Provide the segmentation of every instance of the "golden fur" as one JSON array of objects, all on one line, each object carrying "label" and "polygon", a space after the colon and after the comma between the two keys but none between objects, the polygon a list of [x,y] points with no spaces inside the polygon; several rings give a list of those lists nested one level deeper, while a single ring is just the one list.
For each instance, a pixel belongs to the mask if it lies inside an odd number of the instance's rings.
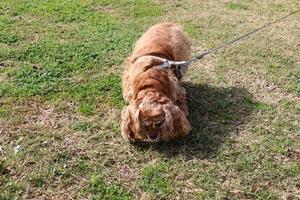
[{"label": "golden fur", "polygon": [[162,58],[178,61],[188,60],[190,57],[190,43],[186,38],[180,26],[173,23],[160,23],[150,28],[137,42],[131,56],[129,57],[127,66],[124,72],[122,82],[123,94],[124,100],[130,103],[122,111],[122,121],[121,126],[122,136],[126,139],[132,141],[148,141],[153,142],[161,140],[167,141],[186,136],[190,130],[191,126],[187,118],[188,110],[186,103],[186,92],[184,88],[180,86],[180,81],[176,77],[176,71],[169,69],[159,69],[154,67],[163,63]]}]

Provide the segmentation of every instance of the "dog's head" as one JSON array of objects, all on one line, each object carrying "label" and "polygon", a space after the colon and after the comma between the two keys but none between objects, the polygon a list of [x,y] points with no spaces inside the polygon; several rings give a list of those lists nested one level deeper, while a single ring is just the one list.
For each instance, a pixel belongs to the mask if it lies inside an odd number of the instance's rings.
[{"label": "dog's head", "polygon": [[136,141],[157,142],[161,140],[168,141],[176,138],[181,137],[187,134],[191,128],[189,123],[184,112],[179,109],[178,106],[172,104],[169,100],[165,98],[161,98],[157,100],[153,100],[153,98],[149,98],[149,96],[153,96],[155,94],[148,93],[141,101],[135,104],[130,105],[124,108],[122,112],[122,136],[126,139],[132,141]]}]

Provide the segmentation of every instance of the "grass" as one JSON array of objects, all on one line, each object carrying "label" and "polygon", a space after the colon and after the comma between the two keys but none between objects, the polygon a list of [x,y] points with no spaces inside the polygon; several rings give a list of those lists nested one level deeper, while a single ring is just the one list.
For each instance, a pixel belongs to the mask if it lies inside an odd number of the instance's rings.
[{"label": "grass", "polygon": [[299,136],[300,98],[299,35],[299,13],[260,32],[214,55],[209,56],[190,67],[184,81],[189,97],[190,120],[194,128],[188,137],[180,141],[150,145],[125,143],[120,136],[120,112],[124,104],[121,91],[120,78],[125,60],[139,36],[151,25],[161,21],[175,21],[184,25],[193,44],[193,53],[208,49],[288,13],[300,6],[298,1],[285,2],[281,1],[198,1],[192,0],[176,1],[120,0],[32,1],[2,0],[0,4],[0,199],[216,199],[299,199],[300,165],[299,161],[300,149]]},{"label": "grass", "polygon": [[163,163],[155,163],[155,165],[146,166],[142,169],[140,177],[141,178],[137,180],[137,186],[143,191],[149,193],[152,198],[166,198],[172,192],[172,188],[173,184],[165,177],[167,173],[167,169],[168,167]]}]

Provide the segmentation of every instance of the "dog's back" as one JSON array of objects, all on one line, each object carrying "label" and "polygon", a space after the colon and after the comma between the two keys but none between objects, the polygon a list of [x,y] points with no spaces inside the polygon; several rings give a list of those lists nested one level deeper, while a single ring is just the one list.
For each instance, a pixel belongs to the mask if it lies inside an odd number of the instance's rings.
[{"label": "dog's back", "polygon": [[130,57],[130,61],[134,61],[138,58],[145,55],[151,55],[166,58],[166,59],[180,61],[187,60],[190,58],[191,50],[191,45],[190,43],[184,34],[181,27],[174,23],[169,22],[165,22],[153,26],[145,33],[143,35],[137,42],[134,49],[133,53]]}]

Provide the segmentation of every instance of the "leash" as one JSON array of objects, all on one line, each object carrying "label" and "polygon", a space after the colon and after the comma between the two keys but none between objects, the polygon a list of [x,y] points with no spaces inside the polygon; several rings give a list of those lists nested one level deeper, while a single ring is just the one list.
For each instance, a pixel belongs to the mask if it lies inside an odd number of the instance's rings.
[{"label": "leash", "polygon": [[176,67],[180,74],[180,78],[183,76],[184,72],[184,68],[192,63],[202,59],[203,58],[207,55],[211,53],[215,52],[227,46],[240,40],[257,32],[267,27],[284,19],[300,11],[300,9],[299,9],[275,20],[264,25],[251,31],[244,34],[234,39],[224,43],[219,46],[216,47],[208,50],[198,55],[187,61],[172,61],[165,59],[163,64],[156,66],[161,69],[171,68],[172,66],[176,66]]}]

